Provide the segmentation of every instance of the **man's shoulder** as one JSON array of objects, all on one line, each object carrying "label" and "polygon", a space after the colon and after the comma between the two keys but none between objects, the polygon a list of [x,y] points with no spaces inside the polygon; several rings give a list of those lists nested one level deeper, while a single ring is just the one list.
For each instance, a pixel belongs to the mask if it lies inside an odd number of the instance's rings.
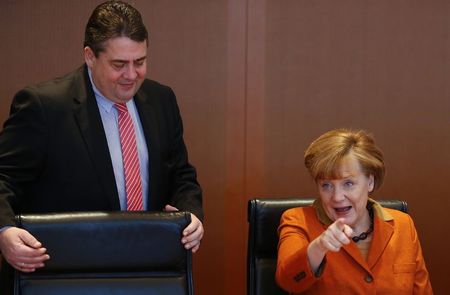
[{"label": "man's shoulder", "polygon": [[145,79],[141,86],[136,95],[137,100],[153,105],[154,107],[171,108],[176,104],[176,97],[171,87],[167,86],[156,81],[155,80]]},{"label": "man's shoulder", "polygon": [[169,94],[173,93],[172,89],[168,86],[161,83],[157,81],[146,78],[143,82],[139,91],[144,91],[146,94],[153,93]]},{"label": "man's shoulder", "polygon": [[33,92],[42,97],[50,96],[66,96],[67,93],[75,91],[85,84],[84,81],[84,70],[83,66],[73,71],[53,79],[29,85],[22,90],[29,91]]}]

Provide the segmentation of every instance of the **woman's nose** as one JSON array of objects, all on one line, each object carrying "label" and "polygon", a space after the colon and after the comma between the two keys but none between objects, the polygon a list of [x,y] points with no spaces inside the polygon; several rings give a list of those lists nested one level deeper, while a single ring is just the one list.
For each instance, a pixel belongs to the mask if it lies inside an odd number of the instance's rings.
[{"label": "woman's nose", "polygon": [[344,190],[340,189],[339,187],[335,187],[333,191],[333,195],[332,196],[334,200],[338,202],[339,201],[341,201],[345,199],[345,195]]}]

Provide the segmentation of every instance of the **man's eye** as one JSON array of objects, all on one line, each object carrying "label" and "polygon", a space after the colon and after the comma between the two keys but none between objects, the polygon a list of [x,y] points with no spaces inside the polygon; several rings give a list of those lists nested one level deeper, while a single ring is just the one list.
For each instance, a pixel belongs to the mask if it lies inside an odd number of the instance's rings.
[{"label": "man's eye", "polygon": [[120,69],[124,67],[124,63],[113,63],[113,67],[117,69]]}]

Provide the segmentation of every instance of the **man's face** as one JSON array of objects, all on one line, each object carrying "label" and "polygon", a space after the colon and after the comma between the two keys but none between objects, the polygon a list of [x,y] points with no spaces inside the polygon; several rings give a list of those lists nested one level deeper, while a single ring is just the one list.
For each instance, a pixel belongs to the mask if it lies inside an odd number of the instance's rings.
[{"label": "man's face", "polygon": [[94,53],[89,47],[85,47],[84,52],[86,63],[91,70],[93,82],[98,90],[107,98],[115,102],[125,102],[131,99],[139,89],[145,78],[147,66],[146,62],[147,58],[147,41],[137,42],[127,37],[117,37],[106,41],[104,51],[100,52],[98,57],[95,57]]}]

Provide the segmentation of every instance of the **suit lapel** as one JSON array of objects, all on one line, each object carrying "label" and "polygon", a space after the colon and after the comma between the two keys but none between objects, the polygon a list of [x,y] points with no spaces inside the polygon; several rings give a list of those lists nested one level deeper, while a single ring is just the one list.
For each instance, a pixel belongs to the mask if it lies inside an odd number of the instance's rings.
[{"label": "suit lapel", "polygon": [[148,210],[161,210],[163,205],[161,202],[164,196],[158,196],[162,193],[159,190],[159,182],[160,176],[158,172],[161,164],[159,134],[159,128],[156,111],[151,99],[151,97],[140,90],[135,96],[135,102],[139,115],[145,136],[149,157],[149,188],[147,197],[148,201]]},{"label": "suit lapel", "polygon": [[393,226],[389,222],[385,221],[378,217],[374,217],[374,230],[372,242],[369,252],[368,257],[368,264],[371,269],[377,263],[379,259],[382,255],[392,236],[394,231]]},{"label": "suit lapel", "polygon": [[354,259],[356,263],[357,263],[366,270],[369,271],[371,271],[370,270],[367,263],[363,257],[355,242],[351,241],[350,244],[346,245],[345,245],[342,247],[347,254],[353,259]]},{"label": "suit lapel", "polygon": [[107,141],[98,107],[90,82],[87,72],[87,68],[85,65],[82,71],[80,70],[77,80],[75,81],[73,90],[76,95],[74,99],[74,106],[73,108],[75,120],[79,126],[80,132],[89,152],[91,160],[102,187],[111,205],[112,210],[120,210],[120,206],[118,194]]},{"label": "suit lapel", "polygon": [[393,232],[393,226],[379,218],[375,216],[374,221],[374,231],[372,236],[372,240],[368,255],[367,261],[363,258],[358,248],[354,242],[343,246],[344,251],[355,260],[358,264],[369,272],[375,265],[378,261],[382,255],[392,236]]},{"label": "suit lapel", "polygon": [[[354,242],[343,246],[342,249],[358,264],[369,272],[378,261],[389,242],[393,234],[393,227],[387,220],[392,220],[392,217],[388,213],[384,212],[379,204],[375,202],[374,209],[376,212],[374,219],[374,231],[372,235],[372,240],[368,255],[367,262],[363,257],[360,251]],[[314,203],[317,212],[317,216],[323,227],[324,231],[332,222],[326,214],[318,198]]]}]

